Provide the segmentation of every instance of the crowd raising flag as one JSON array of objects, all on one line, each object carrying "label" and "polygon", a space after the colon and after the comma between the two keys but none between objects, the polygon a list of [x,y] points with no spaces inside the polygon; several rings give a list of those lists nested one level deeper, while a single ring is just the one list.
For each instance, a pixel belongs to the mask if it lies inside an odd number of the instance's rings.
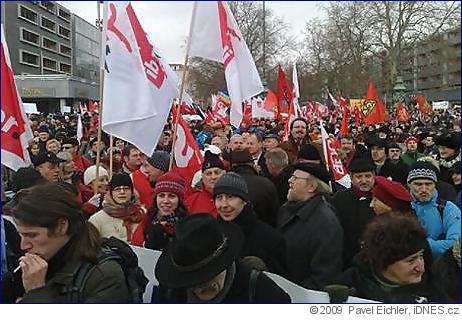
[{"label": "crowd raising flag", "polygon": [[173,99],[178,95],[178,89],[174,72],[162,56],[158,48],[151,43],[139,22],[130,2],[114,2],[104,2],[104,41],[105,53],[102,127],[105,132],[114,136],[122,138],[138,147],[145,155],[151,155],[154,151],[168,117]]},{"label": "crowd raising flag", "polygon": [[17,89],[11,65],[11,63],[3,27],[3,23],[1,26],[1,75],[2,75],[1,88],[1,163],[15,171],[22,167],[29,166],[31,162],[27,149],[29,140],[33,138],[32,131],[28,122],[22,101]]},{"label": "crowd raising flag", "polygon": [[367,126],[383,123],[386,120],[385,109],[382,102],[378,98],[375,86],[372,82],[368,82],[368,85],[365,98],[363,103],[361,106],[361,111],[364,116],[365,122]]},{"label": "crowd raising flag", "polygon": [[191,34],[189,55],[196,56],[223,63],[225,71],[225,76],[229,95],[231,99],[230,122],[234,127],[239,127],[243,116],[243,101],[257,95],[264,90],[254,61],[237,24],[226,2],[218,1],[210,1],[212,2],[201,1],[194,4],[194,10],[196,10],[191,22]]},{"label": "crowd raising flag", "polygon": [[336,182],[343,186],[347,188],[351,188],[351,179],[346,169],[334,148],[331,144],[329,137],[321,121],[320,124],[321,135],[323,144],[323,148],[325,159],[327,165],[329,170],[333,173],[333,177]]}]

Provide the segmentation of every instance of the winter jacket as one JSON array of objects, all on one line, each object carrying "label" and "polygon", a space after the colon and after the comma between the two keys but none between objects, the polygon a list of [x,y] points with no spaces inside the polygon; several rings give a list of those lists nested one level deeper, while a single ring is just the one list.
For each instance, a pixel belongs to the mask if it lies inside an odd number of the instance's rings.
[{"label": "winter jacket", "polygon": [[425,157],[425,155],[418,152],[416,152],[412,153],[407,151],[408,152],[403,153],[401,157],[402,161],[409,167],[410,167],[420,158]]},{"label": "winter jacket", "polygon": [[326,285],[331,284],[334,279],[342,270],[343,230],[336,216],[333,208],[326,200],[324,196],[317,195],[304,202],[288,202],[281,207],[278,217],[278,228],[283,235],[286,241],[289,274],[292,281],[308,289],[323,289]]},{"label": "winter jacket", "polygon": [[258,176],[255,170],[251,167],[247,165],[243,165],[241,166],[233,167],[233,171],[243,177],[247,184],[249,198],[257,215],[258,218],[271,226],[275,227],[277,220],[277,213],[280,205],[279,203],[277,191],[273,183],[268,179],[266,177]]},{"label": "winter jacket", "polygon": [[279,147],[283,149],[287,154],[289,159],[289,164],[295,164],[298,158],[298,153],[302,145],[311,143],[307,135],[300,144],[296,143],[292,136],[289,136],[288,140],[280,144]]},{"label": "winter jacket", "polygon": [[277,230],[265,223],[259,220],[253,210],[251,205],[247,204],[242,211],[232,222],[238,225],[241,229],[244,235],[245,239],[241,253],[241,257],[256,256],[264,261],[270,272],[284,276],[287,274],[286,261],[286,248],[285,241],[281,234]]},{"label": "winter jacket", "polygon": [[[438,260],[434,262],[432,267],[433,279],[435,285],[439,286],[445,292],[449,299],[450,300],[446,302],[455,303],[461,303],[461,277],[460,254],[460,238],[456,247],[456,241],[453,247],[445,252]],[[456,257],[458,252],[458,262]]]},{"label": "winter jacket", "polygon": [[437,201],[438,199],[438,192],[434,191],[433,195],[430,201],[426,202],[421,202],[414,198],[411,203],[412,207],[416,213],[417,217],[426,230],[427,236],[427,240],[430,246],[433,258],[436,259],[440,257],[444,252],[451,248],[453,244],[461,236],[461,222],[460,224],[461,213],[458,207],[453,203],[447,200],[443,213],[443,219],[441,219],[441,215],[438,209]]},{"label": "winter jacket", "polygon": [[431,302],[446,302],[447,299],[441,291],[432,284],[430,274],[427,272],[423,274],[421,283],[399,286],[394,284],[373,272],[371,266],[361,253],[353,259],[353,266],[341,274],[335,282],[335,284],[339,284],[354,288],[356,297],[387,303],[421,303],[426,301]]},{"label": "winter jacket", "polygon": [[217,212],[214,200],[213,195],[209,192],[203,187],[200,191],[195,192],[186,198],[185,203],[186,207],[191,214],[200,213],[210,213],[213,217],[217,218]]},{"label": "winter jacket", "polygon": [[454,156],[447,160],[443,159],[440,159],[439,162],[440,168],[440,172],[439,179],[446,182],[450,184],[453,184],[452,179],[452,175],[450,171],[450,170],[456,162],[461,161],[461,155],[459,151],[459,154]]},{"label": "winter jacket", "polygon": [[148,179],[147,175],[142,172],[140,168],[130,174],[133,184],[134,188],[138,193],[141,204],[143,204],[145,208],[150,208],[152,205],[154,197],[154,189]]},{"label": "winter jacket", "polygon": [[[256,281],[255,292],[251,301],[250,288],[250,281],[251,269],[236,261],[235,264],[236,268],[232,284],[227,293],[221,301],[216,303],[290,303],[291,301],[289,295],[276,284],[276,283],[263,273],[260,273]],[[156,303],[188,303],[186,289],[168,289],[161,285],[154,290],[152,301]]]},{"label": "winter jacket", "polygon": [[281,205],[287,202],[287,196],[289,188],[289,184],[288,181],[292,175],[294,171],[293,166],[289,165],[282,169],[282,171],[275,177],[269,177],[267,178],[271,179],[276,188],[278,194],[279,204]]},{"label": "winter jacket", "polygon": [[409,170],[409,167],[401,160],[400,160],[396,163],[393,162],[389,159],[387,159],[384,164],[381,168],[379,173],[378,174],[379,176],[388,177],[386,178],[391,177],[393,181],[399,182],[400,183],[404,186],[406,186],[407,182],[407,178]]},{"label": "winter jacket", "polygon": [[375,214],[373,210],[370,206],[371,198],[361,197],[363,198],[358,197],[351,188],[346,190],[337,192],[330,200],[330,203],[335,207],[337,216],[343,229],[343,268],[345,269],[351,266],[353,257],[360,251],[360,243],[362,235],[368,223],[374,218]]}]

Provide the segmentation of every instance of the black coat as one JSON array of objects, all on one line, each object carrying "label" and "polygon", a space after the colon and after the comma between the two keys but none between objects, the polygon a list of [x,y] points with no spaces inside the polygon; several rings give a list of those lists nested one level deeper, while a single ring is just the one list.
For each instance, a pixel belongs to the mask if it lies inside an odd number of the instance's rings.
[{"label": "black coat", "polygon": [[353,261],[353,266],[344,272],[334,283],[339,284],[354,288],[356,297],[387,303],[419,303],[423,297],[430,302],[446,302],[446,298],[442,292],[437,288],[433,286],[429,273],[424,273],[421,282],[417,284],[405,285],[404,286],[386,285],[391,282],[386,280],[382,277],[379,277],[373,273],[369,264],[362,254],[358,254]]},{"label": "black coat", "polygon": [[379,174],[378,172],[378,176],[391,177],[393,181],[399,182],[404,186],[406,186],[407,182],[407,178],[409,170],[409,167],[400,159],[397,163],[393,163],[390,159],[387,159],[384,164],[381,168]]},{"label": "black coat", "polygon": [[290,275],[290,279],[294,282],[308,289],[322,290],[326,285],[330,284],[342,272],[342,253],[343,231],[331,205],[326,200],[324,196],[317,195],[304,202],[288,202],[281,207],[279,214],[278,228],[286,239],[288,267]]},{"label": "black coat", "polygon": [[335,207],[337,216],[343,229],[343,268],[345,269],[349,267],[353,258],[360,250],[360,240],[367,224],[371,221],[375,214],[370,206],[371,198],[364,198],[360,199],[351,188],[346,190],[337,192],[330,200],[330,203]]},{"label": "black coat", "polygon": [[9,271],[2,275],[2,294],[1,301],[4,303],[14,303],[16,299],[24,294],[24,290],[22,282],[21,272],[13,273],[14,269],[19,265],[19,258],[25,254],[20,248],[21,239],[14,226],[11,222],[4,218],[2,218],[5,232],[5,251],[8,270]]},{"label": "black coat", "polygon": [[448,297],[447,303],[461,303],[461,269],[454,257],[452,252],[454,248],[450,248],[438,259],[434,262],[431,269],[433,274],[433,279],[434,285],[439,287],[445,292]]},{"label": "black coat", "polygon": [[242,176],[246,182],[248,187],[250,201],[252,204],[258,218],[271,226],[275,227],[277,220],[277,213],[280,206],[276,189],[273,183],[268,178],[264,177],[258,176],[255,170],[250,166],[246,165],[233,167],[233,171]]},{"label": "black coat", "polygon": [[293,173],[294,171],[292,165],[289,165],[282,169],[282,170],[275,178],[268,176],[269,179],[271,179],[276,188],[278,196],[279,202],[281,205],[287,202],[287,196],[289,188],[289,184],[288,181]]},{"label": "black coat", "polygon": [[243,232],[245,239],[241,254],[242,258],[249,256],[256,256],[264,261],[270,272],[284,276],[287,274],[286,259],[286,244],[282,235],[274,228],[265,223],[258,220],[250,204],[247,204],[242,211],[232,222],[238,225]]},{"label": "black coat", "polygon": [[[272,280],[267,276],[261,272],[256,282],[255,293],[252,302],[250,298],[250,278],[251,270],[242,264],[243,263],[236,262],[236,272],[231,287],[226,295],[220,303],[287,303],[291,302],[289,295],[283,290]],[[159,303],[187,303],[187,294],[185,289],[167,289],[160,285],[154,290],[152,302]]]}]

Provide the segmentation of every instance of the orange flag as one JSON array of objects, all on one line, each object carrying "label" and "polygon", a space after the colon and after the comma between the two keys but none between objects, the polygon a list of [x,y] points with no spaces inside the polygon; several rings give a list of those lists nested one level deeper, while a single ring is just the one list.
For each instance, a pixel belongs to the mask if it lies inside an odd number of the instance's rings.
[{"label": "orange flag", "polygon": [[418,95],[416,98],[416,100],[418,104],[418,108],[421,115],[427,115],[433,112],[432,107],[427,101],[426,98],[422,95]]},{"label": "orange flag", "polygon": [[367,126],[382,123],[386,120],[384,104],[378,99],[376,89],[373,83],[369,81],[367,89],[365,98],[363,103],[361,106],[361,111],[365,118],[365,122]]},{"label": "orange flag", "polygon": [[396,109],[397,109],[397,118],[399,122],[408,122],[411,118],[411,117],[404,106],[403,102],[399,102]]}]

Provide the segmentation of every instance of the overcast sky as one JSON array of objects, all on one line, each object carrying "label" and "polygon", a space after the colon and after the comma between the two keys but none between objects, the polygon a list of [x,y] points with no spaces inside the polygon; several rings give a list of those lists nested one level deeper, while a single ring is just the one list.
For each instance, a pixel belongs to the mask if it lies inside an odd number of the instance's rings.
[{"label": "overcast sky", "polygon": [[[185,45],[185,41],[188,34],[193,1],[132,1],[133,6],[142,26],[149,35],[150,39],[160,48],[167,59],[171,63],[184,63]],[[272,9],[274,14],[284,19],[292,28],[292,32],[301,42],[304,28],[307,21],[314,17],[324,17],[323,11],[319,8],[320,1],[266,1],[266,7]],[[95,23],[97,16],[97,1],[57,1],[61,4],[82,18],[93,24]]]}]

